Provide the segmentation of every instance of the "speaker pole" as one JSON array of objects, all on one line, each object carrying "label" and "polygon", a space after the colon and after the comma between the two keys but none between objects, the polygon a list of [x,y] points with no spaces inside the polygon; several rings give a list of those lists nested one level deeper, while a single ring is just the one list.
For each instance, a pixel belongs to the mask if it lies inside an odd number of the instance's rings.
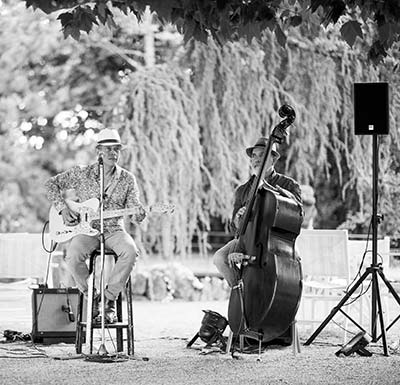
[{"label": "speaker pole", "polygon": [[[378,193],[378,143],[377,136],[375,133],[372,137],[372,152],[373,156],[372,173],[372,221],[372,266],[378,266],[377,261],[377,249],[378,227],[378,215],[377,211]],[[375,342],[377,333],[376,327],[377,319],[376,320],[377,312],[377,291],[379,290],[377,277],[374,272],[372,279],[371,308],[371,333],[372,341]],[[384,341],[384,350],[387,350],[385,328],[380,328],[383,332],[382,340]]]}]

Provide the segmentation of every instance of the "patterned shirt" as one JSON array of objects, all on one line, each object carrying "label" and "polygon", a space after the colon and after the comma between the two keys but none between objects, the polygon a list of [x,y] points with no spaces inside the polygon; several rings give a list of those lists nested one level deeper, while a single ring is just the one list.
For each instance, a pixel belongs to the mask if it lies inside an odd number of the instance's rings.
[{"label": "patterned shirt", "polygon": [[[92,198],[100,198],[99,166],[97,162],[88,166],[76,166],[49,179],[45,184],[48,198],[59,212],[67,206],[63,197],[64,191],[68,189],[74,189],[79,202],[83,202]],[[118,166],[116,166],[111,179],[105,187],[104,211],[111,210],[135,207],[142,205],[139,199],[139,192],[136,179],[132,173]],[[109,233],[124,230],[123,217],[104,219],[104,232]],[[98,220],[94,220],[92,226],[96,229],[100,230],[100,224]]]}]

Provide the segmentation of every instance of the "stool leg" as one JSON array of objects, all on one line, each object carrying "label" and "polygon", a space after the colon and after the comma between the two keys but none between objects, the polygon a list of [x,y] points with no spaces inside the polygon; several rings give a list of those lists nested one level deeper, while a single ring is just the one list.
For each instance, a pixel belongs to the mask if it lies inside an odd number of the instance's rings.
[{"label": "stool leg", "polygon": [[92,254],[90,258],[89,270],[90,274],[88,280],[88,288],[87,311],[86,334],[86,350],[89,351],[89,354],[93,354],[93,329],[92,325],[93,307],[93,303],[95,284],[95,275],[96,255]]},{"label": "stool leg", "polygon": [[83,330],[82,320],[83,312],[83,305],[84,297],[82,293],[79,294],[78,305],[77,313],[76,330],[76,334],[75,347],[77,355],[82,353]]},{"label": "stool leg", "polygon": [[[117,319],[120,324],[122,321],[122,294],[121,292],[116,300],[116,305]],[[117,342],[117,351],[119,352],[123,351],[123,332],[122,328],[116,328]]]},{"label": "stool leg", "polygon": [[296,355],[297,353],[301,353],[300,343],[297,326],[297,322],[298,321],[294,320],[291,327],[292,329],[292,336],[293,354]]},{"label": "stool leg", "polygon": [[131,276],[129,276],[126,286],[126,293],[128,322],[127,333],[128,355],[134,355],[134,335],[133,314],[132,289],[131,282]]},{"label": "stool leg", "polygon": [[240,352],[243,352],[244,348],[244,336],[241,334],[239,334],[239,344]]},{"label": "stool leg", "polygon": [[228,339],[226,347],[226,353],[230,353],[232,346],[233,336],[233,332],[230,330],[229,332]]}]

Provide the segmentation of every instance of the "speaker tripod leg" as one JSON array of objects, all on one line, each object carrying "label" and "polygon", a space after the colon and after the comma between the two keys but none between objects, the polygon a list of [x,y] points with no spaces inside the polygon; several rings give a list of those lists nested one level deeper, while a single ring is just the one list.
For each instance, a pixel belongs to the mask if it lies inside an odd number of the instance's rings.
[{"label": "speaker tripod leg", "polygon": [[381,278],[390,292],[393,296],[398,304],[400,305],[400,297],[395,290],[391,284],[386,278],[384,274],[382,269],[378,270],[378,273]]},{"label": "speaker tripod leg", "polygon": [[[386,329],[384,324],[383,313],[382,304],[380,295],[380,291],[379,287],[377,274],[375,270],[373,277],[374,280],[375,278],[376,297],[377,305],[378,305],[378,309],[380,324],[381,329],[383,346],[384,354],[386,356],[388,356],[388,350],[386,336]],[[376,336],[374,340],[373,338],[373,342],[374,342],[378,341],[377,340]]]},{"label": "speaker tripod leg", "polygon": [[332,309],[330,314],[327,317],[316,330],[308,339],[304,344],[305,345],[310,345],[319,334],[336,314],[347,301],[356,290],[361,284],[364,280],[371,272],[371,268],[368,268],[364,273],[357,281],[338,304],[337,306]]},{"label": "speaker tripod leg", "polygon": [[[391,293],[398,304],[400,307],[400,298],[396,291],[394,289],[390,282],[386,279],[382,270],[381,268],[378,272],[379,275],[385,284],[389,291]],[[400,318],[400,313],[389,325],[386,329],[387,332]],[[382,336],[382,334],[376,338],[377,342]]]}]

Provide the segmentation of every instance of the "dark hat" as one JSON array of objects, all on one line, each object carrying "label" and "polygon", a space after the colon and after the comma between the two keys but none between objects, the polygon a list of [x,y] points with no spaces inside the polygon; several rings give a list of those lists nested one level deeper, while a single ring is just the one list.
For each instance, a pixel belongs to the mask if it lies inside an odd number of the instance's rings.
[{"label": "dark hat", "polygon": [[[247,155],[250,157],[252,156],[253,149],[257,147],[261,147],[264,148],[267,146],[269,138],[265,137],[260,137],[256,142],[254,146],[250,147],[249,146],[246,150]],[[271,151],[278,156],[280,156],[279,152],[277,150],[277,144],[274,142],[272,145],[272,149]]]}]

